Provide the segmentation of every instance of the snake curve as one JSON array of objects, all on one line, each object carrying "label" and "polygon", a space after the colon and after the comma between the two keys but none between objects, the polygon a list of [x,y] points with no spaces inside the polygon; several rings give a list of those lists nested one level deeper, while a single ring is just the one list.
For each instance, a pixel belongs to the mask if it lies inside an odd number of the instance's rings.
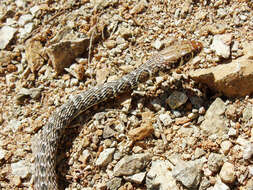
[{"label": "snake curve", "polygon": [[47,123],[36,135],[36,139],[33,143],[33,153],[35,157],[35,167],[34,186],[36,190],[58,190],[56,170],[56,157],[59,141],[65,128],[69,125],[71,121],[81,113],[93,106],[110,98],[116,97],[123,93],[133,89],[140,83],[144,82],[149,78],[157,75],[159,71],[167,70],[179,63],[186,62],[195,55],[202,49],[202,43],[195,41],[181,41],[152,56],[149,60],[128,74],[117,80],[112,82],[108,82],[101,85],[96,86],[78,94],[69,99],[66,103],[59,107],[49,118]]}]

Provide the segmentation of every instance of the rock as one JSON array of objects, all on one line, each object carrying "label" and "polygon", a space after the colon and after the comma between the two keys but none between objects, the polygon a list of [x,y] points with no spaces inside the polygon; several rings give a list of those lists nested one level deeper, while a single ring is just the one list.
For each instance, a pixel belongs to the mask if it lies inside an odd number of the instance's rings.
[{"label": "rock", "polygon": [[208,85],[208,87],[218,92],[222,92],[225,95],[229,97],[239,97],[249,95],[253,92],[253,88],[252,84],[253,78],[253,59],[250,57],[253,57],[253,41],[245,48],[245,55],[235,60],[230,63],[222,65],[219,65],[215,67],[206,69],[200,69],[190,72],[190,77],[194,80]]},{"label": "rock", "polygon": [[84,78],[85,70],[83,65],[81,64],[72,64],[69,68],[65,68],[66,71],[68,72],[77,79],[80,80],[82,80]]},{"label": "rock", "polygon": [[7,153],[7,151],[0,148],[0,161],[5,158],[5,157]]},{"label": "rock", "polygon": [[138,173],[149,163],[151,159],[151,155],[148,153],[145,153],[141,154],[137,154],[129,156],[126,156],[119,161],[115,166],[113,172],[114,172],[114,176],[122,176],[126,175],[127,176],[132,175]]},{"label": "rock", "polygon": [[135,141],[140,140],[142,140],[154,133],[154,129],[152,125],[151,121],[143,123],[142,122],[141,126],[130,130],[128,133],[129,137],[133,140]]},{"label": "rock", "polygon": [[252,177],[253,175],[253,165],[249,165],[248,167],[249,173]]},{"label": "rock", "polygon": [[86,164],[86,162],[91,155],[89,151],[90,150],[85,149],[80,156],[78,160],[83,163]]},{"label": "rock", "polygon": [[33,17],[33,15],[29,14],[23,14],[25,15],[21,15],[18,21],[18,24],[21,26],[23,26],[27,23],[31,21],[32,21]]},{"label": "rock", "polygon": [[13,28],[9,26],[3,26],[0,30],[0,49],[5,49],[9,43],[13,38],[15,33],[16,33],[17,29]]},{"label": "rock", "polygon": [[16,97],[16,100],[18,104],[19,104],[23,103],[25,98],[29,97],[33,99],[38,99],[41,95],[41,90],[43,89],[37,88],[33,88],[29,89],[25,88],[21,88],[18,93]]},{"label": "rock", "polygon": [[94,6],[95,11],[96,10],[104,9],[106,7],[111,6],[113,7],[117,2],[118,4],[118,0],[106,0],[108,1],[100,0],[90,0],[91,5]]},{"label": "rock", "polygon": [[30,39],[32,40],[28,40],[25,45],[25,58],[28,64],[28,65],[32,72],[38,71],[44,64],[45,61],[44,56],[44,50],[41,42],[36,40]]},{"label": "rock", "polygon": [[253,178],[249,179],[245,187],[245,190],[253,190]]},{"label": "rock", "polygon": [[28,177],[29,174],[31,174],[29,166],[24,160],[21,160],[15,163],[11,164],[12,173],[13,175],[21,177],[23,179],[27,177]]},{"label": "rock", "polygon": [[246,107],[243,111],[243,119],[242,117],[243,121],[248,122],[252,117],[252,113],[253,109],[252,105],[250,105],[246,106]]},{"label": "rock", "polygon": [[[65,68],[70,66],[75,59],[86,51],[89,46],[89,39],[88,37],[82,38],[78,38],[74,36],[73,36],[71,40],[66,39],[59,42],[57,42],[47,48],[46,51],[48,55],[57,74],[60,74],[64,69]],[[56,36],[54,40],[59,41],[56,37],[58,36]],[[62,34],[58,34],[60,35],[58,38],[62,39],[60,38]]]},{"label": "rock", "polygon": [[222,57],[226,59],[229,58],[230,54],[230,46],[233,36],[232,34],[224,34],[222,35],[215,35],[213,39],[212,46],[211,44],[211,49],[215,51],[217,55]]},{"label": "rock", "polygon": [[34,27],[34,23],[28,23],[24,25],[24,28],[20,28],[19,30],[20,36],[20,38],[24,38],[29,34],[31,33]]},{"label": "rock", "polygon": [[221,17],[219,18],[225,18],[223,17],[227,16],[228,13],[227,13],[226,9],[220,8],[217,10],[217,16]]},{"label": "rock", "polygon": [[157,161],[152,161],[152,165],[146,177],[146,185],[148,190],[154,190],[152,189],[163,190],[179,190],[179,188],[177,187],[175,179],[173,178],[170,170],[168,170],[174,166],[168,161],[166,160],[155,160]]},{"label": "rock", "polygon": [[108,40],[104,42],[104,44],[108,49],[112,49],[112,48],[116,47],[117,44],[115,40]]},{"label": "rock", "polygon": [[178,125],[182,125],[192,120],[187,117],[179,117],[181,118],[176,118],[175,120],[175,124]]},{"label": "rock", "polygon": [[138,1],[140,2],[138,3],[131,9],[129,13],[132,14],[136,14],[140,13],[144,10],[147,5],[147,4],[146,0],[140,0],[142,1]]},{"label": "rock", "polygon": [[150,104],[151,104],[154,109],[154,110],[159,111],[160,111],[161,107],[161,103],[162,104],[160,99],[156,98],[152,100],[151,100]]},{"label": "rock", "polygon": [[13,132],[17,132],[21,127],[22,123],[23,122],[15,119],[11,119],[13,120],[10,120],[6,128],[8,130],[12,130]]},{"label": "rock", "polygon": [[15,3],[19,8],[24,8],[26,6],[26,2],[22,0],[16,0]]},{"label": "rock", "polygon": [[165,43],[157,39],[153,44],[152,42],[152,45],[155,49],[160,50],[164,47],[165,44],[163,44]]},{"label": "rock", "polygon": [[145,177],[146,173],[147,172],[140,172],[142,173],[138,173],[131,176],[127,176],[123,178],[127,181],[133,182],[137,184],[141,184],[143,181]]},{"label": "rock", "polygon": [[226,23],[216,23],[212,24],[208,25],[208,24],[202,28],[200,32],[204,35],[208,35],[208,33],[210,33],[214,35],[217,34],[221,34],[225,32],[227,27],[228,27]]},{"label": "rock", "polygon": [[238,135],[238,134],[237,130],[233,128],[229,128],[228,135],[230,137],[234,137]]},{"label": "rock", "polygon": [[199,186],[202,175],[201,169],[202,169],[203,164],[203,160],[201,159],[198,160],[181,163],[175,164],[177,165],[173,168],[172,173],[173,177],[177,179],[176,180],[181,182],[184,186],[190,189],[195,189]]},{"label": "rock", "polygon": [[230,150],[233,145],[229,140],[225,140],[227,141],[223,141],[220,146],[221,146],[221,150],[226,156],[228,154]]},{"label": "rock", "polygon": [[183,92],[175,91],[168,97],[168,100],[167,98],[166,102],[170,107],[171,109],[175,109],[186,103],[186,102],[188,99],[188,98]]},{"label": "rock", "polygon": [[8,64],[7,69],[7,70],[9,73],[16,72],[18,68],[16,68],[18,67],[12,64]]},{"label": "rock", "polygon": [[234,165],[228,162],[225,162],[221,169],[220,173],[220,177],[223,182],[227,184],[228,182],[228,184],[232,184],[235,180],[236,178]]},{"label": "rock", "polygon": [[170,116],[169,113],[164,113],[166,114],[160,114],[159,117],[160,121],[161,120],[165,127],[169,126],[173,121]]},{"label": "rock", "polygon": [[118,46],[119,45],[124,45],[125,44],[124,40],[126,40],[132,36],[132,34],[133,30],[132,32],[129,28],[123,27],[122,26],[119,30],[119,32],[120,36],[124,39],[120,40],[119,41],[120,38],[117,39]]},{"label": "rock", "polygon": [[220,169],[224,162],[224,156],[220,155],[222,154],[211,153],[208,158],[208,163],[207,161],[208,167],[212,172],[217,173]]},{"label": "rock", "polygon": [[216,99],[210,106],[205,115],[205,120],[201,123],[200,127],[202,131],[203,135],[209,136],[212,135],[216,135],[219,137],[220,137],[227,133],[228,129],[225,124],[226,122],[226,120],[224,116],[223,115],[225,111],[225,104],[220,98],[216,98]]},{"label": "rock", "polygon": [[36,5],[30,8],[31,15],[32,14],[34,16],[38,17],[41,13],[40,9],[41,11],[41,7]]},{"label": "rock", "polygon": [[252,158],[253,156],[253,143],[250,142],[246,143],[243,147],[243,159],[247,160],[248,159]]},{"label": "rock", "polygon": [[104,130],[103,131],[103,137],[104,139],[109,138],[115,135],[116,134],[118,133],[110,127],[109,126],[105,126]]},{"label": "rock", "polygon": [[196,148],[194,155],[195,158],[200,158],[202,156],[206,154],[206,152],[202,149],[200,148]]},{"label": "rock", "polygon": [[211,185],[210,180],[206,177],[203,177],[199,187],[199,190],[207,190],[209,186],[210,188]]},{"label": "rock", "polygon": [[117,177],[112,178],[110,181],[108,181],[106,185],[109,190],[118,190],[121,185],[122,179]]},{"label": "rock", "polygon": [[103,167],[110,163],[111,162],[113,157],[113,153],[115,152],[115,148],[108,148],[106,149],[100,153],[100,154],[96,162],[97,167],[98,166],[102,166]]},{"label": "rock", "polygon": [[217,181],[214,186],[212,190],[230,190],[229,186],[228,186],[220,181],[221,180],[217,180]]},{"label": "rock", "polygon": [[103,84],[106,80],[109,74],[110,74],[110,70],[108,68],[104,68],[102,69],[98,69],[96,72],[96,78],[97,84]]},{"label": "rock", "polygon": [[20,186],[22,182],[20,177],[18,176],[14,176],[12,179],[12,183],[17,186]]},{"label": "rock", "polygon": [[231,119],[235,120],[237,116],[236,111],[236,107],[233,105],[228,105],[226,110],[225,114],[228,119]]}]

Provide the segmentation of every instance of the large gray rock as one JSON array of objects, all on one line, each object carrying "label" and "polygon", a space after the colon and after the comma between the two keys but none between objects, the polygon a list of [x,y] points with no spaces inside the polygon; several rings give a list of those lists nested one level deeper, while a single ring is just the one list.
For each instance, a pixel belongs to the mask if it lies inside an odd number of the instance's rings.
[{"label": "large gray rock", "polygon": [[152,189],[163,190],[178,190],[178,188],[176,185],[176,181],[172,176],[172,172],[168,169],[174,166],[168,161],[166,160],[157,160],[152,162],[152,165],[146,177],[146,185],[148,190],[154,190]]},{"label": "large gray rock", "polygon": [[126,156],[119,161],[115,166],[113,172],[114,172],[114,176],[127,176],[132,175],[138,173],[143,169],[144,169],[151,159],[151,155],[148,153],[144,153],[142,154],[137,154],[129,156]]},{"label": "large gray rock", "polygon": [[219,137],[220,137],[227,133],[228,129],[226,125],[226,118],[224,117],[224,113],[226,108],[225,104],[220,98],[216,98],[216,99],[210,106],[205,115],[205,120],[202,122],[200,127],[202,131],[201,131],[203,135],[208,136],[212,135],[216,135]]},{"label": "large gray rock", "polygon": [[173,177],[177,179],[177,181],[179,181],[186,187],[190,189],[197,189],[197,188],[199,185],[201,180],[202,174],[201,170],[203,165],[204,159],[198,159],[198,160],[181,163],[178,164],[173,168],[172,173]]}]

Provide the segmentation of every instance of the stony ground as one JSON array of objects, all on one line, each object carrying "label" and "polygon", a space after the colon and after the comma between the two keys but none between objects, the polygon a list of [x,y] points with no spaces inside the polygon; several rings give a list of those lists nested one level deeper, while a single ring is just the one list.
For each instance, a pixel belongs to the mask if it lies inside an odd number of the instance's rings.
[{"label": "stony ground", "polygon": [[59,148],[57,172],[62,189],[102,189],[119,190],[143,189],[178,190],[182,189],[221,190],[238,189],[253,190],[253,99],[251,95],[253,91],[253,4],[251,0],[211,0],[161,1],[87,0],[78,1],[66,0],[55,1],[8,0],[0,2],[0,116],[0,189],[33,189],[33,166],[32,143],[34,135],[41,129],[54,109],[65,102],[70,96],[95,85],[114,80],[129,72],[149,58],[153,54],[172,44],[177,40],[198,40],[204,45],[203,51],[186,65],[152,79],[141,85],[134,91],[94,107],[77,118],[66,131]]}]

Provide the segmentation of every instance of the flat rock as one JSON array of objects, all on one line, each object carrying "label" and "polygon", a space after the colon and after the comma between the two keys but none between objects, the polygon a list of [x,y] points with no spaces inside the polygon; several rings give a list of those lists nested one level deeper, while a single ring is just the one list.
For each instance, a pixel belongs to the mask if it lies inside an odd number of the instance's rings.
[{"label": "flat rock", "polygon": [[132,175],[138,173],[149,163],[151,159],[151,155],[148,153],[145,153],[141,154],[137,154],[129,156],[126,156],[119,161],[115,166],[113,172],[114,172],[114,176],[122,176],[126,175],[127,176]]},{"label": "flat rock", "polygon": [[65,70],[75,77],[76,79],[81,80],[85,77],[84,76],[85,70],[83,65],[81,64],[72,64],[69,68],[65,68]]},{"label": "flat rock", "polygon": [[4,159],[5,155],[6,157],[7,151],[0,148],[0,160]]},{"label": "flat rock", "polygon": [[245,144],[243,148],[243,157],[245,160],[250,159],[253,157],[253,143],[249,142]]},{"label": "flat rock", "polygon": [[211,189],[214,190],[230,190],[229,186],[228,186],[220,181],[219,179],[215,184],[213,188]]},{"label": "flat rock", "polygon": [[190,77],[194,80],[206,84],[210,88],[218,92],[222,92],[225,95],[229,97],[239,97],[249,95],[253,92],[253,84],[252,86],[253,80],[253,43],[251,42],[245,49],[245,55],[227,64],[219,65],[218,66],[206,69],[198,69],[194,71],[190,72]]},{"label": "flat rock", "polygon": [[142,173],[138,173],[131,176],[127,176],[123,178],[127,181],[133,182],[137,184],[141,184],[143,181],[146,175],[146,172],[140,172]]},{"label": "flat rock", "polygon": [[160,113],[159,118],[166,127],[170,125],[173,121],[170,116],[169,113],[163,113],[165,114],[161,114]]},{"label": "flat rock", "polygon": [[173,167],[173,166],[169,161],[165,160],[157,160],[152,162],[152,165],[148,173],[147,172],[146,181],[147,189],[150,190],[156,189],[161,190],[177,190],[179,189],[176,184],[176,180],[172,177],[172,172],[168,169]]},{"label": "flat rock", "polygon": [[105,166],[112,161],[113,154],[115,150],[115,148],[108,148],[101,152],[96,162],[96,165],[99,166]]},{"label": "flat rock", "polygon": [[223,117],[226,108],[225,104],[220,98],[216,98],[216,99],[210,106],[205,115],[205,119],[201,124],[200,126],[202,134],[207,136],[214,135],[220,137],[227,133],[228,129],[226,125],[226,120],[224,116]]},{"label": "flat rock", "polygon": [[218,56],[228,59],[226,58],[229,58],[230,54],[230,46],[232,39],[232,34],[223,34],[221,35],[215,35],[213,39],[213,41],[211,45],[211,49],[215,51]]},{"label": "flat rock", "polygon": [[151,122],[147,122],[142,124],[141,125],[141,126],[130,130],[128,134],[132,140],[136,141],[138,140],[142,140],[154,133],[154,127],[153,127]]},{"label": "flat rock", "polygon": [[106,185],[109,190],[118,190],[121,185],[122,179],[117,177],[112,178],[110,181],[108,181]]},{"label": "flat rock", "polygon": [[0,49],[5,49],[6,47],[12,39],[13,38],[15,33],[16,33],[17,29],[13,28],[9,26],[3,26],[0,30]]},{"label": "flat rock", "polygon": [[75,59],[87,50],[89,43],[89,38],[81,38],[73,40],[68,40],[64,41],[54,44],[47,48],[47,53],[57,74],[60,74],[64,69],[65,68],[70,66]]},{"label": "flat rock", "polygon": [[199,186],[201,179],[202,175],[201,168],[202,170],[203,161],[205,160],[199,159],[198,160],[181,163],[179,163],[173,168],[172,173],[173,177],[177,179],[176,180],[181,182],[184,186],[190,189],[195,189]]},{"label": "flat rock", "polygon": [[39,88],[33,88],[29,89],[25,88],[21,88],[17,94],[16,98],[16,102],[19,104],[22,104],[23,103],[25,99],[29,97],[33,99],[38,99],[41,95],[41,90],[43,89]]},{"label": "flat rock", "polygon": [[12,172],[13,175],[18,176],[22,178],[24,178],[28,177],[29,174],[31,174],[29,166],[24,160],[21,160],[15,163],[11,164]]},{"label": "flat rock", "polygon": [[224,156],[220,154],[212,153],[211,153],[208,158],[208,163],[207,161],[208,167],[211,171],[215,173],[219,171],[224,162]]},{"label": "flat rock", "polygon": [[166,102],[170,107],[171,109],[175,109],[186,103],[186,102],[188,99],[188,98],[185,93],[177,91],[174,91],[168,98],[166,101]]},{"label": "flat rock", "polygon": [[43,46],[41,42],[33,39],[29,40],[28,40],[25,45],[25,58],[31,71],[34,72],[39,70],[43,65],[45,61],[44,56],[44,50]]}]

